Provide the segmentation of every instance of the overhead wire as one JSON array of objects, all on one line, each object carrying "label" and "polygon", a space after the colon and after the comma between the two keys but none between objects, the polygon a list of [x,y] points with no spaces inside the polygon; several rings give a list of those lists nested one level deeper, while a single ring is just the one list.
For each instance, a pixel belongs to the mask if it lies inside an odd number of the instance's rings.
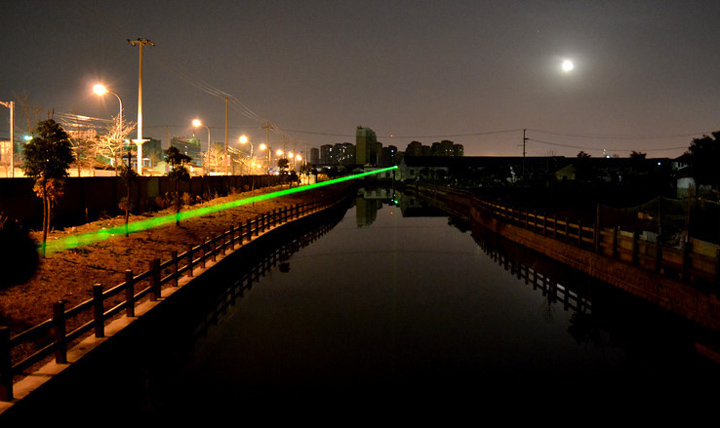
[{"label": "overhead wire", "polygon": [[[210,95],[228,102],[235,111],[252,120],[261,123],[275,134],[281,134],[283,138],[290,137],[286,132],[336,137],[354,137],[354,134],[338,134],[318,131],[298,130],[289,130],[283,131],[278,125],[253,111],[234,96],[205,82],[180,66],[166,59],[161,55],[152,55],[162,66],[190,85]],[[538,129],[517,128],[503,130],[437,135],[381,135],[380,138],[427,139],[443,139],[492,135],[520,132],[524,131],[571,138],[624,140],[641,140],[696,137],[700,134],[706,134],[710,132],[661,135],[642,135],[584,134],[561,132]],[[113,33],[119,38],[126,40],[117,24],[94,5],[86,5],[86,9],[91,10],[98,20],[102,21],[104,29]],[[631,152],[633,149],[626,149],[602,147],[590,147],[531,138],[527,138],[528,141],[561,147],[600,151],[607,150],[619,152]],[[682,149],[687,147],[666,147],[654,149],[648,149],[648,151],[668,151]]]},{"label": "overhead wire", "polygon": [[554,131],[550,131],[535,129],[525,129],[526,131],[537,132],[537,133],[577,138],[597,139],[632,140],[664,139],[671,138],[682,138],[693,137],[702,134],[710,133],[709,131],[688,133],[663,135],[628,135],[606,134],[584,134],[566,133]]},{"label": "overhead wire", "polygon": [[[282,130],[274,123],[270,120],[256,113],[244,104],[236,97],[205,82],[182,67],[168,60],[161,54],[151,56],[151,60],[156,61],[166,69],[188,84],[210,95],[223,100],[227,100],[229,105],[232,105],[233,109],[242,115],[250,119],[263,124],[275,133],[279,134],[283,134]],[[120,39],[127,40],[120,29],[115,23],[113,19],[105,14],[95,5],[86,3],[85,7],[95,16],[98,21],[102,22],[103,28]]]}]

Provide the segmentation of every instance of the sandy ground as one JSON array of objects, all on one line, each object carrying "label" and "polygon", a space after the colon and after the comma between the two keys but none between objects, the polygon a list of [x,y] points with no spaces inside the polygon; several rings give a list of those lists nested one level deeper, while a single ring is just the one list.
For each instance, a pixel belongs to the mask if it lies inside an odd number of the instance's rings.
[{"label": "sandy ground", "polygon": [[[136,275],[147,270],[152,260],[158,258],[162,261],[169,259],[173,250],[181,253],[187,250],[189,245],[197,245],[210,236],[228,230],[233,224],[237,225],[264,212],[325,197],[347,187],[344,185],[332,185],[257,202],[203,216],[182,221],[178,227],[174,224],[116,237],[94,244],[49,255],[41,259],[39,269],[31,280],[26,283],[0,290],[0,325],[10,326],[12,335],[51,317],[53,303],[62,300],[67,301],[67,309],[92,297],[92,285],[98,283],[108,288],[123,282],[126,269],[132,269]],[[72,234],[78,234],[124,224],[124,217],[115,217],[64,230],[52,231],[47,241]],[[246,192],[216,199],[205,204],[184,208],[191,209],[210,204],[216,204],[278,190],[279,187]],[[131,216],[130,221],[146,219],[147,215]],[[40,241],[41,232],[33,232],[34,237]],[[155,215],[169,214],[170,210],[152,214]]]}]

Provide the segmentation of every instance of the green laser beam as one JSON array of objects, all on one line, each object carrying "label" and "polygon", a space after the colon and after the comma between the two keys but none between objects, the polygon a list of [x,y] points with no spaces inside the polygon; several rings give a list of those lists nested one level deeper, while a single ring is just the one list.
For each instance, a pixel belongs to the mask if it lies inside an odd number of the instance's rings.
[{"label": "green laser beam", "polygon": [[47,255],[57,252],[95,243],[128,233],[132,233],[159,227],[179,221],[206,215],[252,203],[270,199],[295,193],[359,178],[392,170],[398,167],[394,166],[330,180],[314,184],[281,190],[270,193],[237,200],[224,203],[166,215],[138,221],[97,231],[63,237],[46,243],[45,254]]}]

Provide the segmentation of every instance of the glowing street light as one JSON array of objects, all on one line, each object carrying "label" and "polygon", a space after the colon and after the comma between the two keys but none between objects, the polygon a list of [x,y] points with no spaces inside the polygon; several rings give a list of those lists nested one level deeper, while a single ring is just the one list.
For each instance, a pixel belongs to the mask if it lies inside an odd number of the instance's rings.
[{"label": "glowing street light", "polygon": [[265,144],[261,144],[260,149],[261,150],[267,150],[267,159],[268,157],[267,164],[267,171],[269,175],[270,173],[270,162],[271,150],[269,146]]},{"label": "glowing street light", "polygon": [[120,112],[119,116],[120,120],[122,120],[123,112],[123,108],[122,101],[118,94],[114,92],[107,89],[104,85],[101,84],[97,84],[93,86],[93,90],[96,94],[100,96],[104,96],[105,94],[110,93],[116,96],[119,102],[120,106]]},{"label": "glowing street light", "polygon": [[254,147],[251,141],[244,135],[243,135],[239,137],[239,142],[242,144],[249,143],[251,147],[250,154],[250,158],[252,158],[253,154],[253,149]]},{"label": "glowing street light", "polygon": [[[118,132],[120,140],[121,138],[120,144],[121,154],[120,161],[122,164],[124,143],[122,140],[123,138],[123,106],[122,101],[118,94],[108,89],[104,85],[100,84],[96,84],[93,87],[93,92],[99,96],[103,96],[109,93],[115,95],[119,102],[120,108],[118,119],[119,127]],[[128,169],[130,166],[128,164]]]},{"label": "glowing street light", "polygon": [[[195,128],[202,126],[206,128],[208,132],[208,145],[207,152],[209,153],[210,150],[211,138],[210,128],[206,125],[204,125],[199,119],[195,119],[191,122]],[[203,168],[205,168],[205,165],[203,161]]]}]

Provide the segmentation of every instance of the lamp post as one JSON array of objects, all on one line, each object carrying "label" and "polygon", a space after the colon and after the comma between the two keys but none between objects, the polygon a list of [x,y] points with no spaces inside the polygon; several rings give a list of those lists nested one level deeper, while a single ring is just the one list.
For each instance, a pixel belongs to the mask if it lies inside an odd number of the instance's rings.
[{"label": "lamp post", "polygon": [[267,158],[268,158],[267,163],[267,170],[268,176],[270,173],[270,164],[271,150],[269,146],[265,144],[261,144],[260,149],[261,150],[267,150],[268,153]]},{"label": "lamp post", "polygon": [[[121,152],[120,161],[122,163],[124,145],[123,140],[123,106],[122,101],[118,94],[114,92],[107,89],[104,85],[100,84],[93,85],[93,90],[97,95],[102,96],[108,93],[115,95],[119,102],[120,108],[118,119],[119,127],[118,131],[120,142],[120,148]],[[128,164],[128,169],[130,166]]]},{"label": "lamp post", "polygon": [[[254,168],[254,162],[252,161],[253,157],[253,152],[254,146],[252,142],[244,135],[243,135],[239,137],[239,142],[244,145],[245,143],[249,143],[251,148],[250,151],[250,155],[249,157],[252,163],[252,164]],[[252,169],[251,170],[251,172],[255,172]]]},{"label": "lamp post", "polygon": [[0,104],[10,109],[10,177],[14,179],[14,113],[15,105],[14,101],[4,102],[0,101]]},{"label": "lamp post", "polygon": [[[198,119],[194,119],[192,123],[195,128],[202,126],[206,128],[208,132],[208,141],[207,152],[205,156],[205,160],[203,161],[203,170],[205,170],[205,162],[210,151],[211,137],[210,128],[206,125],[205,125]],[[202,155],[202,149],[201,151],[201,157]]]},{"label": "lamp post", "polygon": [[250,154],[250,158],[252,158],[253,154],[253,149],[254,147],[252,142],[244,135],[243,134],[240,138],[239,136],[239,142],[242,144],[249,143],[251,147]]}]

